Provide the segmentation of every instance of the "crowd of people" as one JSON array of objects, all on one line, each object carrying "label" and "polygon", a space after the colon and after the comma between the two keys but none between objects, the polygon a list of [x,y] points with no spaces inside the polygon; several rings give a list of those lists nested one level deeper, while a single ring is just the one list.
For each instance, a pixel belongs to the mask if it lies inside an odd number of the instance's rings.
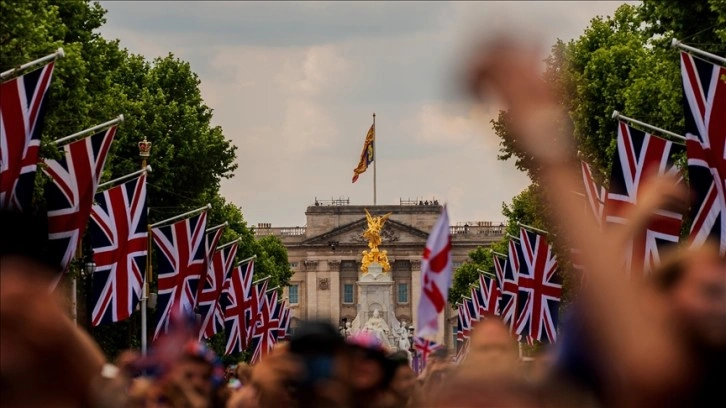
[{"label": "crowd of people", "polygon": [[[537,53],[501,37],[478,51],[468,64],[467,86],[477,98],[499,97],[508,108],[512,133],[519,146],[539,164],[553,220],[563,231],[558,238],[578,245],[586,279],[562,324],[559,343],[540,348],[531,362],[521,361],[511,329],[494,317],[479,322],[472,331],[468,354],[456,363],[444,352],[432,353],[421,376],[411,370],[407,354],[387,351],[374,336],[363,333],[343,338],[336,328],[324,322],[306,322],[253,367],[241,362],[225,369],[213,352],[180,328],[156,343],[148,357],[129,350],[110,363],[92,339],[70,321],[59,302],[48,289],[57,272],[45,256],[47,237],[42,221],[28,214],[0,214],[0,398],[4,407],[529,407],[602,407],[723,406],[726,402],[721,388],[726,382],[726,265],[716,246],[708,244],[696,248],[683,245],[672,252],[656,271],[641,279],[627,277],[613,260],[621,259],[626,243],[645,227],[657,208],[687,203],[687,191],[667,176],[652,178],[626,217],[630,221],[618,228],[600,229],[586,213],[572,192],[581,190],[574,143],[561,125],[564,112],[548,86],[539,79]],[[554,149],[551,143],[553,134],[560,143]]]}]

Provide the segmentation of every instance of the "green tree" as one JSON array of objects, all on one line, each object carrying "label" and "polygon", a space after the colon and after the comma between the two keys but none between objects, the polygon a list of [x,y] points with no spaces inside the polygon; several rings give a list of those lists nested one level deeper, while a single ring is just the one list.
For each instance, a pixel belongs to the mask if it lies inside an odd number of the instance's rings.
[{"label": "green tree", "polygon": [[[171,54],[149,61],[120,47],[118,40],[106,40],[97,31],[105,22],[105,11],[98,3],[81,0],[39,0],[28,2],[0,0],[0,69],[5,70],[51,53],[62,46],[67,56],[57,62],[46,105],[47,109],[43,129],[42,157],[56,157],[60,154],[52,141],[124,114],[125,120],[120,126],[107,161],[102,181],[122,176],[139,169],[137,142],[145,138],[153,143],[150,162],[153,168],[148,177],[149,221],[152,223],[210,203],[209,226],[229,222],[222,243],[241,238],[238,260],[257,254],[256,276],[271,276],[271,284],[285,286],[291,275],[285,249],[279,240],[271,237],[256,241],[253,230],[246,225],[241,208],[225,201],[219,193],[221,179],[232,177],[236,166],[236,148],[224,135],[221,127],[212,125],[212,109],[205,104],[201,96],[199,79],[189,64]],[[93,329],[93,335],[111,358],[121,349],[138,346],[139,321],[137,313],[128,321]],[[42,210],[42,187],[47,180],[38,172],[36,206]],[[87,287],[82,285],[80,298],[83,303]],[[153,310],[148,327],[153,330]]]}]

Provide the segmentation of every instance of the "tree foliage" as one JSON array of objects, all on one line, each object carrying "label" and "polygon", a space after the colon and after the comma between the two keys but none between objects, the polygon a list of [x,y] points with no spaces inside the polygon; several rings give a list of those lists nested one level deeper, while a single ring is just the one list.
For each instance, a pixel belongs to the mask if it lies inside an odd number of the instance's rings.
[{"label": "tree foliage", "polygon": [[[125,120],[120,126],[105,166],[103,181],[125,175],[139,169],[138,142],[145,138],[153,143],[150,162],[153,170],[148,176],[149,222],[155,222],[210,203],[209,226],[229,222],[222,243],[241,238],[238,260],[257,254],[256,276],[271,276],[271,284],[285,286],[291,275],[286,251],[279,239],[270,237],[257,241],[244,220],[241,208],[225,201],[219,193],[220,180],[232,177],[236,167],[236,147],[224,135],[221,127],[212,125],[212,110],[202,99],[199,79],[188,62],[178,59],[172,54],[150,60],[121,48],[118,40],[104,39],[97,31],[105,22],[105,10],[98,3],[80,0],[39,0],[28,2],[0,0],[0,69],[5,70],[47,55],[62,47],[67,55],[57,62],[46,105],[47,109],[43,129],[43,144],[41,154],[45,157],[57,157],[58,152],[52,141],[124,114]],[[94,329],[92,333],[110,356],[122,348],[138,345],[138,312],[128,321]],[[36,193],[36,205],[42,209],[42,195]],[[47,180],[39,172],[38,189]]]},{"label": "tree foliage", "polygon": [[[709,52],[721,54],[726,50],[726,3],[722,0],[699,0],[688,2],[673,0],[646,0],[638,5],[624,4],[617,9],[612,17],[595,17],[579,38],[566,42],[559,40],[553,45],[545,62],[544,80],[554,88],[562,106],[569,114],[569,123],[562,124],[570,129],[583,159],[591,164],[595,179],[606,186],[616,148],[617,122],[611,116],[614,110],[647,123],[682,134],[684,126],[681,83],[678,50],[670,46],[671,39],[675,38]],[[558,228],[549,222],[548,211],[538,184],[540,170],[532,159],[518,147],[516,138],[508,130],[506,111],[501,111],[492,124],[494,131],[500,138],[499,160],[512,160],[518,169],[527,173],[533,184],[521,194],[514,198],[512,204],[503,206],[503,213],[508,219],[508,233],[515,234],[517,221],[550,231],[550,239],[557,236]],[[555,241],[555,250],[563,270],[567,271],[567,248],[563,248],[561,242]],[[572,275],[565,273],[565,298],[570,296]],[[550,142],[554,148],[560,144],[554,139]]]}]

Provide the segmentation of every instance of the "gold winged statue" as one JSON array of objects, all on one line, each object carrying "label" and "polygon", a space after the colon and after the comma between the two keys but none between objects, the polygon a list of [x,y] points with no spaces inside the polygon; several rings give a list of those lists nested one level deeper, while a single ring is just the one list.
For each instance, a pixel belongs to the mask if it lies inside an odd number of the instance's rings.
[{"label": "gold winged statue", "polygon": [[382,243],[381,233],[384,225],[392,213],[389,213],[382,216],[373,216],[365,209],[368,227],[366,231],[361,235],[368,240],[368,246],[370,250],[361,252],[363,256],[362,261],[361,270],[365,275],[368,271],[369,264],[377,262],[382,266],[385,273],[391,270],[388,260],[386,250],[379,250],[378,246]]}]

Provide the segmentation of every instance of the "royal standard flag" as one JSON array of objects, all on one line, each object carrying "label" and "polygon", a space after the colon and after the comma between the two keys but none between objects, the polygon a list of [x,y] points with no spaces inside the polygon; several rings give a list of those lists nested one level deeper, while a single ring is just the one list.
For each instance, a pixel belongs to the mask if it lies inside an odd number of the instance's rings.
[{"label": "royal standard flag", "polygon": [[375,123],[373,123],[370,128],[367,134],[361,154],[359,162],[357,166],[354,170],[354,175],[351,182],[355,183],[360,175],[366,171],[368,167],[374,160],[375,152],[374,154],[375,131]]}]

